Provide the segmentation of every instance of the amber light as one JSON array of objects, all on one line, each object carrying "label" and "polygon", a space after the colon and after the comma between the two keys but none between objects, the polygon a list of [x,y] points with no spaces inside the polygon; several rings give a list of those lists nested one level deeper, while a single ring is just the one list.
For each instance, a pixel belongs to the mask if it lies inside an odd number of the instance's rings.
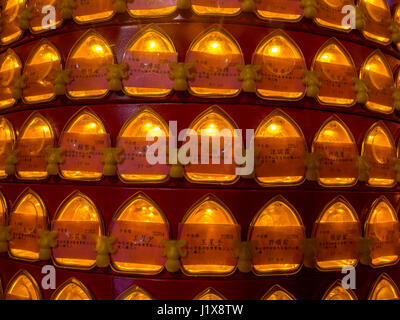
[{"label": "amber light", "polygon": [[300,2],[295,0],[261,0],[256,2],[256,13],[261,19],[270,20],[285,21],[294,22],[298,21],[302,18],[303,14],[303,10],[300,5]]},{"label": "amber light", "polygon": [[147,142],[145,137],[149,134],[156,136],[162,136],[168,139],[169,135],[169,128],[163,118],[150,108],[145,108],[135,113],[124,125],[121,129],[117,143],[117,147],[122,147],[124,150],[122,157],[124,161],[118,165],[119,175],[122,181],[127,182],[160,182],[165,181],[168,177],[169,166],[165,165],[150,165],[146,159],[146,153],[147,147],[154,142]]},{"label": "amber light", "polygon": [[[2,226],[6,225],[7,221],[7,215],[8,211],[7,204],[6,200],[2,192],[0,192],[0,226]],[[0,289],[1,287],[1,282],[0,284]]]},{"label": "amber light", "polygon": [[[197,133],[199,143],[203,138],[206,142],[208,140],[201,136],[205,136],[208,137],[209,149],[209,164],[201,164],[201,150],[199,150],[199,164],[189,164],[185,166],[185,175],[188,180],[195,183],[217,183],[230,184],[235,182],[238,178],[235,170],[236,166],[234,162],[233,153],[232,154],[232,164],[224,164],[224,147],[225,141],[233,147],[233,137],[235,137],[234,129],[238,129],[235,123],[223,110],[216,106],[213,106],[198,116],[189,127]],[[220,164],[212,164],[213,158],[217,157],[216,149],[212,144],[213,137],[219,139],[220,139]],[[226,129],[230,130],[231,134],[230,136],[224,133],[221,134],[221,131]]]},{"label": "amber light", "polygon": [[1,13],[2,21],[1,19],[2,29],[0,34],[0,38],[2,45],[6,45],[19,39],[23,33],[19,26],[19,11],[25,7],[27,0],[2,0],[2,8]]},{"label": "amber light", "polygon": [[72,82],[67,87],[67,93],[69,97],[73,99],[92,98],[102,98],[107,94],[109,85],[105,77],[107,73],[106,66],[114,63],[114,57],[110,46],[104,38],[95,31],[90,30],[80,38],[71,50],[67,59],[66,68],[71,70],[71,74]]},{"label": "amber light", "polygon": [[368,157],[370,166],[368,185],[375,186],[390,187],[395,185],[395,172],[393,168],[393,161],[396,156],[396,151],[393,139],[388,129],[383,122],[377,122],[369,129],[364,138],[362,146],[362,155]]},{"label": "amber light", "polygon": [[0,180],[1,178],[5,178],[8,176],[5,171],[6,164],[6,160],[8,156],[8,151],[12,150],[14,148],[15,138],[15,133],[12,125],[6,118],[2,117],[0,119]]},{"label": "amber light", "polygon": [[[258,162],[255,167],[256,180],[261,184],[266,186],[279,185],[294,185],[299,184],[303,181],[305,172],[303,154],[307,149],[305,138],[301,130],[295,122],[285,113],[279,109],[270,113],[261,123],[258,127],[255,133],[255,148],[259,153]],[[285,154],[290,153],[285,157],[281,157],[277,154]]]},{"label": "amber light", "polygon": [[[302,254],[298,252],[301,245],[301,239],[305,238],[304,226],[300,216],[293,206],[287,200],[280,196],[277,196],[269,201],[256,215],[253,219],[250,225],[250,232],[248,236],[249,241],[254,240],[258,242],[255,248],[256,255],[253,259],[253,270],[258,274],[289,274],[294,273],[300,269],[302,262]],[[277,245],[269,251],[262,248],[271,246],[271,242],[280,241],[285,240],[289,243],[284,249],[280,249],[281,245]]]},{"label": "amber light", "polygon": [[211,27],[196,38],[191,44],[186,56],[186,62],[190,62],[194,63],[194,78],[189,81],[189,89],[192,94],[202,96],[210,96],[214,97],[223,96],[234,96],[240,93],[241,87],[241,82],[237,79],[238,73],[236,65],[245,63],[239,45],[233,37],[225,30],[215,27]]},{"label": "amber light", "polygon": [[202,15],[235,15],[241,12],[241,3],[239,0],[217,1],[210,1],[206,2],[197,0],[191,0],[192,5],[192,9],[195,14]]},{"label": "amber light", "polygon": [[151,294],[142,288],[136,285],[134,285],[119,295],[116,300],[154,300],[154,299]]},{"label": "amber light", "polygon": [[35,112],[27,119],[23,125],[17,140],[16,149],[19,150],[18,157],[19,155],[19,160],[17,164],[17,176],[21,179],[43,179],[47,178],[48,174],[46,170],[47,163],[46,160],[47,155],[46,150],[47,147],[53,147],[55,143],[54,131],[47,119],[40,114]]},{"label": "amber light", "polygon": [[129,64],[129,78],[123,81],[124,87],[124,91],[127,95],[136,96],[167,96],[172,90],[173,86],[173,82],[168,76],[170,72],[169,62],[177,62],[178,55],[172,42],[168,35],[158,28],[151,26],[138,33],[129,43],[124,55],[123,62]]},{"label": "amber light", "polygon": [[267,292],[261,299],[262,300],[296,300],[296,298],[289,292],[282,287],[278,285],[275,285],[271,287]]},{"label": "amber light", "polygon": [[[358,261],[358,254],[356,248],[356,239],[361,236],[361,227],[355,210],[347,200],[339,196],[333,200],[326,206],[317,219],[314,224],[312,235],[313,237],[321,239],[324,237],[324,242],[322,242],[317,255],[317,268],[322,271],[340,270],[345,266],[355,266]],[[341,244],[344,237],[348,240],[345,244]],[[341,255],[350,256],[342,259]],[[323,260],[320,256],[324,256]],[[355,257],[349,257],[353,255]]]},{"label": "amber light", "polygon": [[76,6],[73,12],[73,17],[74,21],[80,24],[84,24],[88,23],[104,21],[110,19],[114,16],[114,7],[113,0],[96,0],[94,1],[91,0],[87,1],[78,1]]},{"label": "amber light", "polygon": [[318,181],[323,186],[353,186],[357,181],[356,159],[358,155],[358,149],[353,136],[351,132],[344,122],[334,115],[325,121],[315,136],[312,146],[312,152],[320,153],[322,156],[320,161],[321,165]]},{"label": "amber light", "polygon": [[[161,209],[149,198],[145,194],[139,193],[127,201],[118,211],[116,215],[113,219],[113,223],[111,229],[110,234],[118,239],[116,244],[117,252],[112,257],[112,262],[113,266],[117,271],[148,274],[156,274],[162,271],[165,262],[161,255],[163,248],[160,240],[169,238],[169,226],[168,221]],[[127,243],[131,244],[135,247],[129,250],[125,248]]]},{"label": "amber light", "polygon": [[203,301],[210,300],[227,300],[223,295],[216,290],[210,287],[206,289],[197,295],[193,300],[205,300]]},{"label": "amber light", "polygon": [[369,90],[368,95],[368,101],[366,102],[366,106],[369,110],[381,113],[389,114],[393,112],[392,88],[394,85],[394,80],[392,72],[387,60],[379,50],[376,50],[366,59],[361,68],[360,73],[360,78],[367,81]]},{"label": "amber light", "polygon": [[318,101],[322,104],[352,106],[355,102],[355,98],[356,94],[353,90],[353,79],[357,77],[356,69],[352,58],[345,48],[334,38],[327,41],[319,50],[314,58],[312,65],[312,70],[321,73],[320,80],[322,84],[317,97]]},{"label": "amber light", "polygon": [[369,238],[373,237],[377,241],[376,246],[371,252],[372,261],[371,262],[372,266],[378,267],[396,264],[399,258],[398,254],[395,254],[398,240],[399,224],[398,218],[396,212],[391,204],[386,197],[382,196],[374,201],[366,220],[365,225],[365,237]]},{"label": "amber light", "polygon": [[[396,25],[400,25],[400,5],[396,5],[393,15],[393,20],[398,24]],[[396,42],[398,43],[395,43],[397,50],[399,50],[400,52],[400,42]],[[399,87],[398,85],[397,87]]]},{"label": "amber light", "polygon": [[37,47],[33,49],[29,56],[25,65],[23,73],[26,77],[27,86],[23,91],[23,98],[26,103],[34,103],[45,102],[51,100],[55,97],[53,81],[54,79],[54,72],[60,70],[62,67],[60,54],[55,46],[46,40],[42,40]]},{"label": "amber light", "polygon": [[263,98],[269,99],[300,100],[304,95],[305,91],[305,87],[303,83],[303,70],[307,69],[303,54],[297,45],[283,30],[278,30],[273,32],[261,41],[253,55],[252,65],[262,65],[260,73],[262,77],[261,81],[257,81],[257,94]]},{"label": "amber light", "polygon": [[347,5],[351,5],[354,6],[354,0],[319,0],[318,3],[319,7],[318,8],[317,14],[314,20],[318,25],[328,28],[341,31],[351,31],[350,26],[343,26],[342,21],[344,16],[342,12],[342,8]]},{"label": "amber light", "polygon": [[0,109],[8,108],[14,105],[16,101],[12,96],[12,91],[14,86],[14,82],[16,78],[20,76],[22,68],[22,64],[19,58],[12,49],[9,48],[5,53],[1,55],[0,60]]},{"label": "amber light", "polygon": [[27,189],[23,194],[19,196],[10,214],[9,220],[9,224],[11,227],[11,239],[9,243],[9,255],[17,259],[30,260],[39,260],[39,246],[37,242],[39,238],[38,231],[40,229],[47,229],[48,214],[45,206],[41,198],[33,190]]},{"label": "amber light", "polygon": [[369,294],[368,299],[369,300],[400,300],[400,293],[398,288],[395,282],[385,273],[382,273],[378,278],[373,285]]},{"label": "amber light", "polygon": [[[233,273],[236,267],[236,259],[233,258],[234,249],[233,248],[233,241],[239,239],[238,224],[235,218],[226,206],[211,194],[203,198],[190,209],[184,217],[180,227],[180,238],[188,240],[188,253],[187,257],[182,258],[183,271],[190,275],[194,275],[198,274],[205,275],[211,274],[218,275],[227,275]],[[213,241],[221,242],[220,246],[225,249],[223,255],[220,250],[212,253],[200,250],[198,252],[193,248],[197,246],[202,247],[204,242],[208,247]],[[191,234],[194,229],[199,235],[199,237],[193,238],[188,238],[186,234]],[[224,241],[225,235],[230,240]],[[221,264],[215,264],[216,260]],[[224,237],[220,237],[223,232]],[[205,264],[205,260],[210,261]]]},{"label": "amber light", "polygon": [[5,300],[41,300],[42,296],[38,285],[36,281],[30,273],[24,270],[20,270],[22,271],[17,272],[10,281],[5,291]]},{"label": "amber light", "polygon": [[177,0],[153,0],[151,3],[147,0],[134,0],[136,1],[131,1],[127,3],[128,13],[133,17],[153,17],[166,16],[171,14],[175,12],[177,8]]},{"label": "amber light", "polygon": [[386,0],[360,0],[358,4],[364,10],[365,14],[365,27],[362,31],[364,37],[370,40],[378,42],[386,45],[390,43],[391,39],[391,35],[389,30],[391,17],[390,9]]},{"label": "amber light", "polygon": [[[83,109],[73,116],[64,129],[60,139],[60,145],[66,149],[65,161],[61,166],[61,174],[65,179],[78,180],[101,180],[103,165],[101,161],[104,155],[100,152],[102,147],[110,147],[111,143],[106,129],[102,121],[98,116],[88,109]],[[78,155],[74,153],[78,152],[81,144],[88,153]]]},{"label": "amber light", "polygon": [[[64,246],[59,246],[53,250],[53,258],[56,264],[60,266],[75,267],[85,269],[89,269],[93,267],[96,261],[95,244],[93,237],[104,233],[104,228],[101,215],[92,200],[85,195],[76,191],[64,200],[58,209],[52,224],[52,229],[58,231],[58,236],[57,241],[62,241],[61,244],[68,244]],[[78,242],[70,237],[73,235],[81,241]]]},{"label": "amber light", "polygon": [[71,278],[61,285],[54,293],[51,300],[94,300],[93,296],[83,283],[75,278]]},{"label": "amber light", "polygon": [[321,300],[358,300],[357,296],[355,294],[352,289],[344,289],[342,285],[342,280],[338,280],[332,284],[327,290]]},{"label": "amber light", "polygon": [[[397,72],[396,75],[395,82],[395,86],[399,91],[400,87],[400,72]],[[400,42],[397,43],[397,44],[399,47],[400,48]],[[399,27],[400,25],[400,15],[399,17]],[[399,16],[400,14],[400,9],[399,11]],[[400,31],[400,26],[399,28],[399,33]],[[398,7],[400,8],[400,4]],[[398,50],[400,51],[400,49]]]}]

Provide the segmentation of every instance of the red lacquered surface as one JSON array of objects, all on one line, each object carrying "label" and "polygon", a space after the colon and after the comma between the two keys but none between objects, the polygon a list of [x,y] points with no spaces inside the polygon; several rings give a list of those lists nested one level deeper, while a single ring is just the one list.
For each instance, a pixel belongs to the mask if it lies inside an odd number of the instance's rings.
[{"label": "red lacquered surface", "polygon": [[[261,207],[276,195],[282,195],[297,209],[305,225],[307,236],[311,236],[312,225],[326,204],[340,195],[346,198],[354,208],[363,226],[372,202],[382,194],[387,197],[397,212],[400,208],[399,186],[390,189],[369,187],[360,183],[350,188],[323,188],[312,182],[307,182],[295,187],[263,188],[254,181],[241,179],[233,185],[227,186],[195,185],[181,179],[172,179],[160,185],[142,184],[123,184],[117,177],[105,178],[98,182],[72,182],[55,177],[42,181],[20,181],[13,177],[0,181],[0,189],[5,196],[10,209],[18,197],[27,187],[31,188],[41,196],[52,219],[61,202],[75,190],[79,190],[91,198],[99,208],[108,231],[113,216],[120,205],[137,192],[143,192],[159,205],[170,222],[172,240],[178,237],[178,226],[189,208],[206,194],[213,194],[226,204],[242,227],[242,240],[246,239],[249,223]],[[374,113],[357,104],[349,108],[321,106],[313,99],[307,98],[294,102],[261,100],[254,94],[241,93],[238,97],[226,99],[206,99],[192,96],[185,92],[158,99],[131,98],[119,93],[112,93],[100,100],[86,100],[74,101],[61,96],[51,102],[34,105],[19,104],[1,112],[13,124],[17,133],[27,117],[35,110],[47,118],[54,127],[58,138],[69,119],[84,106],[88,106],[102,119],[110,134],[114,146],[118,133],[125,122],[139,107],[150,106],[167,121],[178,121],[178,130],[189,127],[190,123],[202,112],[214,104],[219,105],[243,129],[256,129],[261,121],[273,110],[280,108],[298,124],[306,138],[309,150],[314,136],[324,121],[334,114],[347,124],[353,134],[360,152],[363,138],[370,126],[379,120],[383,120],[397,144],[400,136],[400,125],[397,113],[387,115]],[[242,49],[246,64],[251,63],[252,54],[262,39],[277,28],[282,28],[297,44],[303,52],[308,67],[319,48],[331,37],[336,37],[351,54],[358,72],[366,57],[377,48],[382,49],[394,74],[398,71],[400,55],[392,46],[382,46],[363,39],[357,30],[347,34],[322,29],[305,19],[295,24],[262,21],[250,13],[228,18],[210,18],[198,17],[183,11],[171,16],[158,19],[132,19],[126,15],[118,15],[110,21],[92,26],[110,42],[119,63],[126,44],[141,27],[154,22],[167,33],[174,43],[179,54],[179,61],[183,62],[190,44],[202,31],[215,24],[220,24],[235,37]],[[296,275],[264,278],[238,272],[228,277],[190,277],[179,273],[173,274],[164,270],[157,276],[141,276],[116,273],[109,268],[84,271],[57,268],[57,287],[71,277],[76,277],[89,289],[96,299],[114,299],[132,285],[140,285],[157,299],[192,299],[207,287],[212,287],[229,299],[260,299],[272,285],[279,284],[299,299],[320,299],[331,284],[344,276],[339,272],[323,272],[302,268]],[[59,49],[64,63],[72,46],[88,28],[69,21],[64,23],[62,28],[39,35],[25,33],[23,38],[11,45],[24,64],[30,52],[43,35]],[[358,264],[356,296],[360,299],[366,299],[373,283],[382,272],[386,272],[396,283],[400,283],[400,265],[375,269]],[[0,258],[0,275],[4,289],[13,275],[21,269],[25,269],[33,275],[40,285],[41,277],[41,268],[46,262],[30,263],[15,261],[3,254]],[[49,300],[54,290],[42,290],[43,297]]]}]

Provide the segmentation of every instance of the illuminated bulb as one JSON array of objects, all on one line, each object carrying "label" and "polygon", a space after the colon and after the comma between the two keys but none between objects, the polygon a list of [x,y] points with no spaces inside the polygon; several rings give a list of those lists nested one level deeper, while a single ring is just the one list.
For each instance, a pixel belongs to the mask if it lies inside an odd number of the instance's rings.
[{"label": "illuminated bulb", "polygon": [[326,54],[321,57],[321,58],[325,60],[329,58],[330,57]]},{"label": "illuminated bulb", "polygon": [[[338,227],[344,228],[346,223],[357,223],[357,230],[359,227],[359,222],[357,214],[348,202],[340,197],[337,197],[326,207],[319,217],[316,222],[317,226],[313,231],[313,236],[318,238],[321,234],[320,227],[324,225],[324,223],[334,223]],[[345,265],[351,265],[353,266],[357,264],[358,257],[354,256],[353,257],[343,258],[336,257],[336,258],[331,257],[325,260],[321,260],[317,258],[317,265],[320,270],[330,270],[341,269]],[[354,236],[358,236],[355,233]]]},{"label": "illuminated bulb", "polygon": [[279,48],[278,47],[274,47],[272,48],[271,49],[271,53],[278,53],[279,52]]},{"label": "illuminated bulb", "polygon": [[[68,94],[72,97],[76,98],[91,97],[101,97],[108,93],[108,89],[107,82],[98,81],[103,78],[103,74],[96,74],[96,72],[107,65],[110,65],[114,63],[114,57],[110,45],[106,42],[107,41],[94,31],[88,31],[84,36],[75,43],[66,62],[65,69],[71,69],[73,73],[81,74],[80,73],[85,71],[85,76],[74,80],[68,88]],[[76,19],[78,16],[74,16]]]},{"label": "illuminated bulb", "polygon": [[277,126],[273,124],[271,124],[269,128],[271,131],[276,131],[277,130]]},{"label": "illuminated bulb", "polygon": [[45,60],[49,60],[54,61],[58,59],[51,53],[46,53],[45,56]]},{"label": "illuminated bulb", "polygon": [[[93,236],[94,234],[99,235],[101,234],[101,218],[97,209],[90,199],[84,195],[76,192],[74,195],[69,197],[57,211],[55,221],[65,228],[64,233],[74,232],[69,229],[70,222],[78,223],[84,228],[90,224],[90,231],[86,231],[88,238]],[[55,261],[58,265],[67,266],[73,266],[81,268],[91,268],[94,264],[96,258],[90,254],[78,256],[68,255],[65,256],[63,251],[60,247],[60,251],[53,251]],[[76,250],[82,250],[83,243],[74,243]]]},{"label": "illuminated bulb", "polygon": [[268,133],[272,135],[276,135],[280,133],[281,133],[282,129],[283,130],[281,125],[276,125],[278,124],[271,123],[267,128]]},{"label": "illuminated bulb", "polygon": [[215,125],[214,124],[210,124],[207,130],[208,132],[213,133],[215,128]]},{"label": "illuminated bulb", "polygon": [[325,130],[324,134],[327,136],[334,136],[335,134],[335,132],[331,130]]},{"label": "illuminated bulb", "polygon": [[263,65],[261,72],[270,74],[272,76],[265,77],[256,90],[262,96],[267,98],[272,97],[281,97],[285,99],[293,99],[297,100],[301,98],[303,94],[303,90],[301,81],[293,79],[284,83],[272,84],[276,78],[283,74],[288,75],[293,73],[298,68],[305,68],[305,63],[304,58],[300,50],[289,36],[282,31],[277,31],[264,38],[257,48],[252,60],[252,64]]},{"label": "illuminated bulb", "polygon": [[[194,95],[233,96],[238,94],[240,90],[240,84],[233,82],[226,83],[227,79],[232,77],[237,78],[233,75],[237,72],[235,65],[244,63],[243,56],[239,46],[231,35],[222,31],[211,30],[193,41],[187,54],[186,62],[194,63],[196,66],[196,72],[209,74],[209,81],[202,80],[196,76],[195,80],[190,82],[190,90]],[[209,62],[203,55],[211,54],[215,57]],[[215,71],[220,69],[229,72],[225,75]],[[202,56],[201,60],[197,59]]]},{"label": "illuminated bulb", "polygon": [[[301,154],[305,148],[305,142],[300,129],[298,128],[296,123],[286,115],[279,111],[272,113],[262,121],[256,131],[255,138],[255,144],[258,146],[262,146],[272,142],[277,145],[288,150],[289,154]],[[270,159],[256,169],[256,179],[263,184],[298,184],[303,178],[304,170],[301,163],[302,159],[298,159],[297,170],[288,170],[285,161],[280,161],[274,162]],[[261,150],[264,148],[260,148],[262,157],[267,154],[268,150]],[[289,141],[285,139],[289,137]]]},{"label": "illuminated bulb", "polygon": [[103,48],[100,46],[96,45],[92,47],[93,49],[93,51],[98,52],[103,52]]},{"label": "illuminated bulb", "polygon": [[78,280],[74,278],[69,279],[69,280],[59,287],[55,294],[53,295],[52,300],[92,300],[91,294],[90,293],[86,287]]},{"label": "illuminated bulb", "polygon": [[366,69],[369,70],[373,71],[374,72],[378,72],[379,74],[380,67],[383,67],[378,64],[372,63],[371,64],[366,66]]},{"label": "illuminated bulb", "polygon": [[[294,240],[295,234],[302,236],[301,232],[302,223],[301,219],[297,212],[286,199],[278,196],[261,209],[251,223],[251,227],[254,228],[248,241],[255,240],[261,240],[258,245],[260,249],[258,259],[253,261],[253,266],[257,274],[278,273],[283,273],[288,274],[296,272],[301,266],[302,258],[300,255],[295,259],[288,261],[278,259],[274,261],[265,259],[270,254],[274,253],[271,251],[265,251],[264,245],[268,243],[268,239],[258,239],[261,234],[258,230],[262,230],[263,227],[273,227],[283,231],[287,228],[292,228],[297,231],[292,234]],[[272,294],[273,292],[278,293],[284,289],[274,290],[278,287],[274,287],[268,292]],[[264,297],[272,297],[269,294]],[[270,240],[274,241],[273,235]],[[281,236],[286,237],[282,232]],[[292,255],[287,252],[288,256]]]},{"label": "illuminated bulb", "polygon": [[[381,186],[390,186],[395,183],[395,171],[392,172],[390,163],[395,156],[395,146],[389,131],[380,125],[375,124],[369,131],[363,142],[362,155],[370,157],[371,161],[371,167],[369,172],[370,178],[368,181],[368,185]],[[381,167],[383,164],[385,167]]]},{"label": "illuminated bulb", "polygon": [[[142,59],[140,55],[152,55],[153,65],[161,63],[160,70],[165,70],[159,72],[152,68],[152,64],[147,64],[137,72],[142,75],[135,78],[136,79],[131,78],[124,81],[124,90],[128,95],[137,96],[165,96],[172,90],[172,85],[168,76],[168,63],[163,63],[166,61],[177,61],[177,54],[173,44],[167,34],[155,27],[149,27],[139,32],[139,34],[129,41],[129,45],[125,52],[128,53],[130,58],[125,54],[123,58],[123,62],[132,65],[133,62],[127,61],[133,58],[133,61],[138,61]],[[155,77],[157,77],[157,81],[152,81],[150,80]],[[145,81],[144,79],[148,79],[151,81]],[[157,0],[161,4],[162,1]]]},{"label": "illuminated bulb", "polygon": [[59,54],[56,48],[54,48],[50,43],[41,45],[38,49],[33,50],[25,66],[24,72],[25,76],[30,74],[35,75],[31,79],[28,75],[30,85],[24,91],[24,97],[27,102],[32,103],[48,101],[54,97],[54,90],[53,85],[50,80],[52,72],[59,69],[61,67]]},{"label": "illuminated bulb", "polygon": [[[15,214],[20,213],[21,217],[18,223],[20,230],[23,230],[24,237],[35,237],[36,229],[40,229],[44,228],[44,224],[47,219],[47,211],[40,197],[31,191],[27,191],[17,202],[10,216],[10,219]],[[39,257],[39,248],[36,249],[27,242],[14,243],[10,242],[9,247],[9,251],[12,256],[20,259],[37,260]],[[28,242],[31,239],[25,238]],[[34,220],[30,219],[35,216]]]},{"label": "illuminated bulb", "polygon": [[[191,125],[190,128],[197,132],[201,136],[209,138],[215,137],[219,135],[219,130],[222,130],[222,136],[229,141],[235,134],[233,124],[215,107],[209,109]],[[237,177],[235,174],[234,165],[232,166],[225,164],[222,160],[221,164],[225,166],[226,170],[230,170],[228,174],[220,172],[214,174],[212,169],[214,165],[210,163],[209,166],[188,165],[185,169],[188,179],[194,181],[202,181],[223,182],[234,181]]]},{"label": "illuminated bulb", "polygon": [[[134,223],[129,227],[133,237],[136,235],[140,237],[136,242],[139,246],[133,255],[127,259],[120,255],[131,251],[127,248],[119,250],[112,257],[113,265],[122,271],[139,271],[139,273],[157,273],[161,271],[163,267],[163,263],[151,257],[151,251],[155,255],[159,254],[149,247],[140,246],[140,243],[150,242],[156,244],[164,237],[168,237],[168,221],[161,211],[151,203],[149,198],[143,194],[139,194],[132,199],[128,200],[118,212],[114,222]],[[112,227],[111,234],[118,237],[121,231],[117,223]],[[134,224],[138,223],[145,227]],[[143,255],[146,255],[146,259]]]},{"label": "illuminated bulb", "polygon": [[[28,146],[29,142],[28,143],[29,139],[37,139],[37,143],[35,150],[29,149],[25,152],[33,152],[37,155],[42,154],[47,146],[52,146],[54,137],[51,128],[46,119],[42,118],[39,114],[31,118],[24,124],[23,128],[20,133],[19,138],[20,143],[30,148],[33,148]],[[38,167],[37,169],[35,168],[24,167],[22,160],[20,163],[23,166],[19,167],[17,165],[17,173],[20,178],[26,179],[28,178],[43,179],[47,177],[47,172],[43,166]],[[45,159],[41,158],[39,163],[46,164]]]},{"label": "illuminated bulb", "polygon": [[[209,196],[199,203],[188,212],[183,221],[182,234],[185,234],[185,230],[189,231],[190,225],[203,225],[203,229],[205,233],[201,232],[200,241],[215,238],[215,239],[220,238],[219,233],[215,228],[208,229],[208,225],[218,228],[219,225],[234,228],[237,224],[233,215],[224,207],[211,197]],[[192,261],[188,260],[183,263],[183,268],[185,272],[196,274],[202,273],[213,274],[229,274],[234,270],[236,263],[231,258],[231,253],[224,251],[219,251],[218,256],[223,256],[227,258],[223,264],[217,263],[211,259],[208,261]],[[223,244],[229,246],[233,239],[238,236],[232,228],[228,233],[232,236],[232,240],[229,241]],[[188,250],[194,250],[189,243]]]},{"label": "illuminated bulb", "polygon": [[15,298],[19,300],[40,300],[41,298],[40,290],[34,278],[25,270],[21,270],[14,276],[9,284],[5,296],[6,301],[10,298],[14,299]]},{"label": "illuminated bulb", "polygon": [[[163,121],[160,116],[154,113],[150,110],[144,109],[127,122],[124,126],[124,128],[120,133],[120,137],[121,137],[137,141],[141,146],[144,142],[147,135],[160,136],[164,136],[168,137],[169,129]],[[124,181],[160,181],[166,179],[166,175],[168,168],[160,166],[158,170],[148,171],[144,171],[140,168],[132,169],[128,165],[128,161],[124,161],[124,163],[119,167],[121,171],[120,176]],[[122,141],[118,146],[124,145]],[[147,41],[146,46],[147,48],[148,42]]]},{"label": "illuminated bulb", "polygon": [[90,127],[93,128],[97,127],[96,126],[96,124],[94,123],[90,123]]}]

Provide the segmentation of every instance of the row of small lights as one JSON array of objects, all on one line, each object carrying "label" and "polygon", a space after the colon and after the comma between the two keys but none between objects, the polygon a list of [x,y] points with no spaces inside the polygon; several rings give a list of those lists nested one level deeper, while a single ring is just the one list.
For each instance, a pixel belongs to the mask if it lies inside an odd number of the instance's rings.
[{"label": "row of small lights", "polygon": [[[127,0],[115,0],[113,12],[110,16],[103,19],[98,19],[90,21],[78,21],[79,24],[86,23],[88,24],[97,23],[112,19],[114,13],[121,13],[133,11],[127,7]],[[316,0],[305,2],[299,0],[299,4],[304,10],[304,14],[299,14],[300,18],[304,17],[306,18],[316,20],[318,4]],[[74,6],[70,3],[63,3],[64,7],[62,7],[60,13],[61,17],[61,21],[71,19],[76,19],[72,12],[76,8],[77,4],[72,0]],[[238,8],[237,15],[241,12],[252,12],[256,13],[263,10],[258,10],[256,3],[260,0],[244,0],[241,8]],[[32,7],[28,5],[24,7],[25,0],[19,0],[15,5],[19,11],[20,15],[23,15],[23,19],[28,19],[32,18]],[[174,7],[180,10],[186,10],[195,7],[196,5],[192,4],[190,0],[179,0]],[[55,17],[51,16],[48,20],[48,24],[44,25],[42,21],[42,31],[50,30],[56,28],[56,24]],[[193,10],[196,15],[203,16],[232,16],[232,14],[215,13],[205,14],[207,13],[202,14]],[[21,30],[28,29],[30,24],[24,23],[20,25]],[[339,5],[336,9],[338,14],[343,14],[342,7]],[[341,28],[336,28],[337,31],[348,31],[348,27],[343,27]],[[397,24],[397,20],[392,18],[393,23]],[[356,10],[359,10],[357,5],[352,7]],[[53,9],[56,13],[56,9],[54,6],[50,5]],[[390,16],[390,8],[387,6]],[[69,11],[66,14],[63,10]],[[146,18],[146,15],[139,18]],[[326,27],[323,24],[322,27]],[[396,15],[397,10],[395,12]]]}]

